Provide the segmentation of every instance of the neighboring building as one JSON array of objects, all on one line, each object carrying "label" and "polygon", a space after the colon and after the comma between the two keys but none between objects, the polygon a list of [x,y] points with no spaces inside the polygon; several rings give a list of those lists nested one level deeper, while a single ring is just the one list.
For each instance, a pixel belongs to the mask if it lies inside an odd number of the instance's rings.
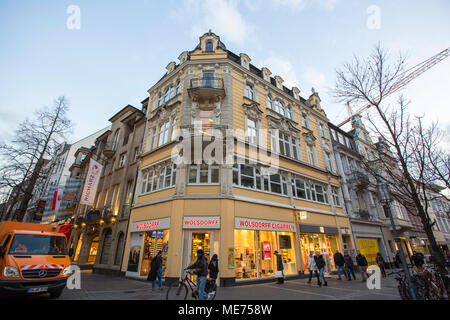
[{"label": "neighboring building", "polygon": [[[163,275],[168,282],[178,279],[184,268],[195,260],[197,249],[202,248],[209,259],[214,253],[219,255],[220,285],[232,285],[237,282],[273,278],[276,268],[273,252],[277,249],[283,256],[285,275],[296,276],[307,271],[307,256],[310,250],[324,252],[328,260],[327,271],[335,270],[332,255],[338,250],[355,250],[349,219],[344,210],[338,173],[328,132],[328,120],[320,105],[320,98],[314,90],[308,100],[301,98],[298,88],[286,89],[280,76],[272,77],[268,68],[259,69],[250,63],[250,58],[245,54],[236,55],[227,49],[218,36],[210,32],[200,37],[200,43],[193,51],[180,53],[179,63],[169,62],[166,73],[149,91],[147,122],[135,199],[130,218],[125,254],[121,271],[129,277],[145,279],[148,274],[151,259],[159,250],[163,250]],[[194,161],[196,146],[203,152],[210,152],[213,140],[216,144],[215,162]],[[224,162],[219,150],[231,150],[231,160]],[[232,130],[231,138],[224,143],[218,137]],[[192,138],[199,143],[191,150],[186,144]],[[179,156],[188,157],[188,162],[175,163]],[[269,167],[276,167],[278,171],[269,171]]]},{"label": "neighboring building", "polygon": [[384,211],[377,198],[376,181],[373,177],[369,175],[363,164],[363,158],[358,152],[352,135],[334,125],[329,123],[329,127],[338,168],[341,175],[341,184],[346,210],[351,222],[353,234],[357,248],[366,258],[370,264],[376,264],[376,254],[380,252],[386,262],[392,262],[395,252],[390,251],[390,245],[393,240],[387,227],[384,220]]},{"label": "neighboring building", "polygon": [[[69,245],[74,251],[73,262],[80,265],[90,265],[96,272],[114,274],[119,274],[122,261],[122,257],[126,238],[131,205],[135,188],[138,164],[145,127],[145,113],[129,105],[109,119],[111,127],[96,139],[94,146],[89,149],[84,147],[79,148],[75,154],[75,161],[70,167],[71,179],[77,177],[82,179],[81,191],[83,190],[89,164],[91,158],[100,163],[103,167],[99,182],[94,205],[90,206],[78,204],[73,218],[74,228]],[[147,100],[143,100],[143,107],[145,110]]]},{"label": "neighboring building", "polygon": [[[449,253],[450,235],[450,202],[442,193],[444,188],[434,185],[428,187],[426,190],[427,201],[428,201],[427,205],[423,204],[428,210],[428,213],[431,220],[436,222],[433,227],[433,231],[437,244],[443,249],[444,253]],[[428,245],[428,241],[422,237],[417,237],[414,239],[416,249],[421,248],[428,254],[424,245]]]},{"label": "neighboring building", "polygon": [[26,214],[23,219],[24,222],[35,222],[39,223],[42,219],[45,206],[48,200],[48,196],[50,189],[60,186],[60,182],[63,171],[64,165],[66,162],[71,146],[65,142],[64,142],[56,148],[54,157],[51,159],[46,161],[41,170],[41,174],[36,183],[33,190],[33,195],[29,202]]},{"label": "neighboring building", "polygon": [[55,155],[52,159],[46,161],[41,171],[41,175],[36,183],[33,192],[33,196],[29,203],[27,211],[23,221],[26,222],[40,222],[51,223],[58,219],[58,212],[54,212],[49,204],[53,201],[54,190],[59,189],[63,193],[66,188],[66,183],[69,191],[75,182],[68,180],[70,173],[69,168],[73,162],[76,151],[81,147],[90,147],[95,141],[97,137],[109,129],[109,126],[92,134],[72,144],[64,142],[57,147]]}]

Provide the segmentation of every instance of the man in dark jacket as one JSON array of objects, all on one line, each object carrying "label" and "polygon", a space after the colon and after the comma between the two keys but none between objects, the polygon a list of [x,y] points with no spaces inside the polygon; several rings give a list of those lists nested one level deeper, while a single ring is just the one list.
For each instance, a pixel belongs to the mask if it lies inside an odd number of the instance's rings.
[{"label": "man in dark jacket", "polygon": [[284,277],[283,272],[284,268],[281,254],[278,253],[278,251],[274,251],[274,254],[276,258],[277,266],[277,271],[281,272],[282,274],[282,276],[281,277],[277,277],[277,283],[280,284],[284,283]]},{"label": "man in dark jacket", "polygon": [[347,279],[348,279],[347,275],[344,268],[345,262],[343,255],[338,251],[333,255],[334,260],[338,273],[338,279],[341,280],[342,280],[341,275],[341,269],[342,271]]},{"label": "man in dark jacket", "polygon": [[353,277],[355,281],[356,279],[356,277],[354,271],[354,264],[352,258],[348,253],[347,250],[344,254],[345,267],[345,271],[347,275],[348,279],[346,280],[351,281],[351,274]]},{"label": "man in dark jacket", "polygon": [[414,265],[418,268],[419,272],[421,272],[424,264],[425,262],[425,258],[423,254],[419,252],[415,251],[413,251],[413,256],[412,254],[411,259]]},{"label": "man in dark jacket", "polygon": [[203,251],[203,250],[199,249],[198,251],[197,249],[197,259],[195,263],[186,268],[187,269],[195,269],[193,273],[197,276],[198,299],[201,300],[206,300],[207,296],[205,292],[205,288],[207,279],[208,271],[208,263]]},{"label": "man in dark jacket", "polygon": [[319,278],[321,281],[319,284],[319,288],[322,284],[325,286],[327,286],[327,281],[325,280],[324,273],[324,268],[326,264],[324,259],[322,255],[318,252],[316,252],[316,254],[314,257],[317,267],[319,270]]},{"label": "man in dark jacket", "polygon": [[163,265],[162,258],[162,251],[159,251],[155,257],[151,260],[150,267],[150,272],[149,272],[147,280],[152,282],[152,292],[155,288],[156,284],[157,277],[159,281],[158,286],[159,284],[159,289],[162,290],[162,263]]},{"label": "man in dark jacket", "polygon": [[362,255],[358,250],[358,254],[356,257],[356,261],[358,266],[359,266],[361,273],[363,282],[366,281],[366,277],[368,277],[367,271],[368,265],[368,263],[364,255]]}]

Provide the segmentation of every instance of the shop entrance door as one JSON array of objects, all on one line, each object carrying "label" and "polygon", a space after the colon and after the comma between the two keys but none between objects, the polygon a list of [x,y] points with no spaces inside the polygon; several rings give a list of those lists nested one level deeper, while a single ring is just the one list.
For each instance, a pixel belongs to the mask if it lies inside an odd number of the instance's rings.
[{"label": "shop entrance door", "polygon": [[[197,259],[197,250],[201,249],[203,250],[208,263],[209,263],[211,256],[211,244],[215,242],[213,242],[213,233],[209,231],[192,231],[191,236],[191,240],[189,244],[187,266],[193,264]],[[196,276],[191,274],[191,280],[196,282]],[[193,271],[195,270],[190,270]]]},{"label": "shop entrance door", "polygon": [[150,269],[150,262],[156,255],[159,251],[163,251],[163,243],[164,231],[152,231],[150,232],[145,232],[144,246],[144,250],[142,263],[140,272],[140,276],[148,276]]}]

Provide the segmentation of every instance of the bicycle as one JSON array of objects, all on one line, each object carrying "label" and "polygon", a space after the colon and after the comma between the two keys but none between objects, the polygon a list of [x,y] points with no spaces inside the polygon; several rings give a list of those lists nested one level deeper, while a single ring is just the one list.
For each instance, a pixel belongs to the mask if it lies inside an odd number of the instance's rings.
[{"label": "bicycle", "polygon": [[[191,273],[189,270],[185,270],[186,274],[184,278],[178,282],[173,283],[169,288],[166,294],[166,300],[186,300],[188,296],[188,292],[191,291],[190,297],[196,300],[198,299],[198,293],[197,286],[190,278]],[[207,295],[207,300],[214,300],[217,292],[217,285],[215,279],[208,278],[205,288],[205,292]]]},{"label": "bicycle", "polygon": [[399,293],[402,300],[413,300],[411,295],[410,288],[410,287],[406,279],[406,275],[401,271],[397,271],[399,272],[392,272],[387,274],[387,275],[391,275],[395,274],[395,279],[397,280],[398,284],[397,288],[398,288]]}]

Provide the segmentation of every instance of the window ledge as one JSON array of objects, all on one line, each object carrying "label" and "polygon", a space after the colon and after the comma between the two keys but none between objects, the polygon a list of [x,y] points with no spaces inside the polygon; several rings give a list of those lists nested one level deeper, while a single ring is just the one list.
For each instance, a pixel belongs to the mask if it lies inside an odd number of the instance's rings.
[{"label": "window ledge", "polygon": [[175,186],[172,186],[168,187],[152,191],[143,193],[141,193],[137,196],[140,196],[138,197],[143,196],[155,193],[166,190],[173,189],[175,188]]},{"label": "window ledge", "polygon": [[288,195],[280,194],[266,191],[257,189],[250,188],[241,186],[234,184],[233,183],[233,187],[234,187],[246,190],[252,191],[259,192],[267,194],[289,198],[291,197]]}]

